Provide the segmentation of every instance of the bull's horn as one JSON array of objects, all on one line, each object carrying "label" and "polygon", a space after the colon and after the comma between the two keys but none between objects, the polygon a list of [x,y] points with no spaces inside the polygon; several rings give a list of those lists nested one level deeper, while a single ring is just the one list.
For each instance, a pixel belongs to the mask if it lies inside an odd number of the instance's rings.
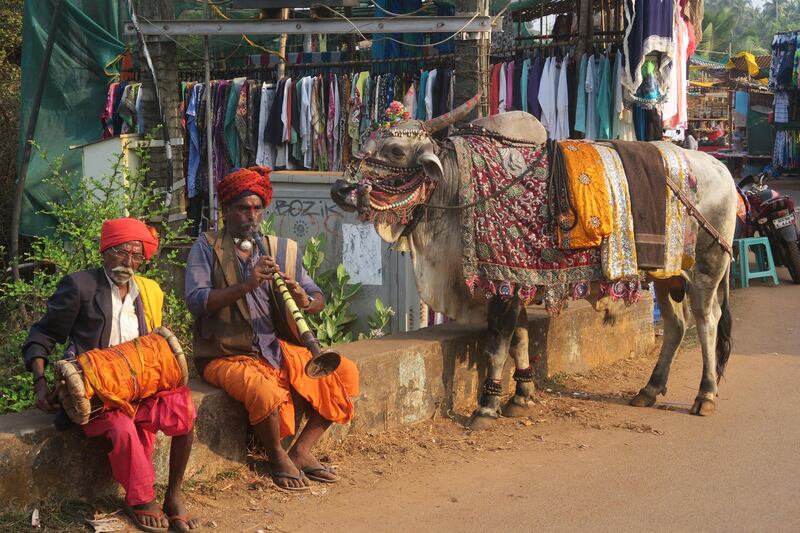
[{"label": "bull's horn", "polygon": [[452,111],[426,121],[423,124],[424,130],[430,133],[434,133],[446,128],[460,120],[469,114],[475,107],[479,101],[481,94],[480,92],[469,100]]}]

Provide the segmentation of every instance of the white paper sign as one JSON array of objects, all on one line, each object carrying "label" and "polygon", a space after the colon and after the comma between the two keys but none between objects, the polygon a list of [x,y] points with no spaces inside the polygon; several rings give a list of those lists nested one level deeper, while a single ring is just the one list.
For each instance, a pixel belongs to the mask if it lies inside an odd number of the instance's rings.
[{"label": "white paper sign", "polygon": [[361,283],[365,285],[382,285],[382,270],[381,241],[372,224],[342,224],[343,242],[343,263],[351,278],[351,283]]}]

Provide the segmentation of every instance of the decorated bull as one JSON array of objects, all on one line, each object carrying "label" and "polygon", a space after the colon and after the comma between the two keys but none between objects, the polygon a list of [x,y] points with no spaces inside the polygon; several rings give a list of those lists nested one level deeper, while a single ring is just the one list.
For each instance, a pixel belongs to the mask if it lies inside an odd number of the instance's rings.
[{"label": "decorated bull", "polygon": [[[548,146],[546,129],[528,113],[513,112],[475,120],[441,142],[433,136],[468,115],[478,101],[476,97],[448,114],[428,121],[402,120],[376,130],[330,193],[333,200],[345,210],[358,212],[361,219],[373,222],[382,240],[410,249],[418,292],[428,306],[461,322],[489,325],[485,353],[489,366],[478,405],[467,425],[474,430],[489,427],[498,416],[527,416],[534,391],[534,372],[529,358],[526,304],[543,302],[552,314],[558,314],[569,298],[586,298],[608,313],[637,300],[644,285],[653,283],[664,322],[663,345],[649,381],[629,403],[638,407],[654,406],[658,394],[665,394],[670,365],[683,338],[690,313],[694,315],[703,356],[702,380],[691,413],[705,415],[713,413],[719,383],[731,350],[728,274],[737,203],[733,181],[726,167],[712,157],[665,143],[619,143],[566,141]],[[509,353],[515,361],[515,395],[501,408],[501,371]]]}]

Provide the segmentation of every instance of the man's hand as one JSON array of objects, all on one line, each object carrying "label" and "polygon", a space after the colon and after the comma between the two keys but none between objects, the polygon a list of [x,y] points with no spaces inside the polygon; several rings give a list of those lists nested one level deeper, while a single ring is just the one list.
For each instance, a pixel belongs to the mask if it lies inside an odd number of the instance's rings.
[{"label": "man's hand", "polygon": [[260,257],[247,281],[248,286],[251,291],[261,286],[262,283],[272,278],[272,274],[279,271],[276,261],[270,256],[264,255]]},{"label": "man's hand", "polygon": [[40,379],[34,384],[34,389],[36,397],[36,407],[42,411],[51,414],[56,413],[57,409],[57,405],[51,403],[49,397],[50,393],[46,379]]},{"label": "man's hand", "polygon": [[295,280],[290,278],[283,273],[281,273],[282,276],[290,293],[300,309],[304,309],[308,308],[311,302],[307,293],[299,283]]}]

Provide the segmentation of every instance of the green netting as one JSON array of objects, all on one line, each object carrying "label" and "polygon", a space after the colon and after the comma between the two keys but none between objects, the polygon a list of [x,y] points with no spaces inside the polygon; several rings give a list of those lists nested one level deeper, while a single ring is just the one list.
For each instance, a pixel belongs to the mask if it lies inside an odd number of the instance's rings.
[{"label": "green netting", "polygon": [[[69,145],[79,145],[100,139],[102,135],[100,118],[112,67],[106,67],[124,51],[124,44],[119,38],[119,14],[117,1],[75,0],[64,0],[65,4],[60,19],[34,137],[35,143],[53,159],[62,155],[65,169],[80,170],[81,155],[79,150],[69,150]],[[20,140],[19,158],[24,146],[24,139],[38,81],[39,67],[42,62],[56,0],[27,0],[25,4],[22,52],[22,66]],[[20,231],[27,235],[47,234],[53,222],[37,213],[45,208],[48,201],[58,201],[62,194],[43,182],[49,171],[49,166],[41,159],[39,150],[33,149],[26,181]]]}]

